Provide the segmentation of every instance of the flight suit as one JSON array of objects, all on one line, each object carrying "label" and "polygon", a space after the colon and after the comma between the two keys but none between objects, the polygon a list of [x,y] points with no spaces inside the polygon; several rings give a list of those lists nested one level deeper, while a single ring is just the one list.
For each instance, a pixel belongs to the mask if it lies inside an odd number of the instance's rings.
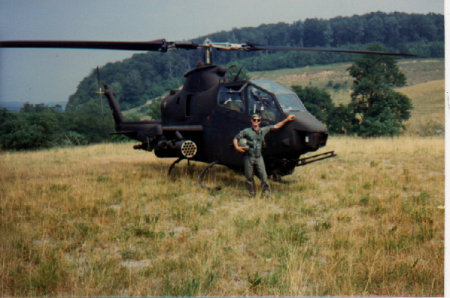
[{"label": "flight suit", "polygon": [[249,150],[245,153],[244,158],[244,167],[246,180],[251,197],[255,196],[256,189],[253,176],[255,171],[261,182],[262,187],[263,191],[266,195],[270,195],[270,187],[268,181],[267,175],[264,162],[262,155],[262,151],[265,144],[265,135],[275,129],[273,125],[264,127],[260,127],[258,131],[254,131],[252,128],[248,128],[241,131],[235,138],[238,142],[242,138],[246,139],[249,146]]}]

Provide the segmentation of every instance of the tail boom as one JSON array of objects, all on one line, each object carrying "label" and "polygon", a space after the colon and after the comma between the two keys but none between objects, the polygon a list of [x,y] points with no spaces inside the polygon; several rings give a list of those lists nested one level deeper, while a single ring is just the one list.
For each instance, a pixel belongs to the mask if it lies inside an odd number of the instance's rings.
[{"label": "tail boom", "polygon": [[109,105],[111,109],[116,126],[116,128],[125,121],[118,104],[114,96],[115,95],[113,91],[109,88],[107,84],[104,85],[105,89],[104,93],[108,100]]}]

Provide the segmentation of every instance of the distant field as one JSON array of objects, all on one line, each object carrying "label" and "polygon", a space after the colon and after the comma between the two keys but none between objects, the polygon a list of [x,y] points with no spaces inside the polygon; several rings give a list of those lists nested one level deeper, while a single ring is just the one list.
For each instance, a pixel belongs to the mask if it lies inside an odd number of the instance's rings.
[{"label": "distant field", "polygon": [[220,166],[212,168],[205,177],[205,185],[222,185],[222,191],[206,191],[195,184],[204,164],[182,162],[173,170],[174,182],[165,175],[172,159],[157,159],[154,154],[133,150],[132,143],[110,144],[32,152],[0,152],[0,256],[1,296],[269,296],[444,296],[444,227],[445,223],[444,172],[444,138],[406,137],[368,139],[331,137],[325,150],[336,150],[338,157],[299,168],[282,183],[272,181],[273,197],[267,200],[259,192],[255,199],[248,199],[244,177]]},{"label": "distant field", "polygon": [[[147,113],[149,110],[151,106],[151,105],[155,103],[155,100],[150,100],[143,105],[126,111],[123,111],[123,115],[126,117],[136,117],[140,120],[156,120],[151,118]],[[163,96],[161,97],[164,98],[167,94]]]},{"label": "distant field", "polygon": [[[445,123],[444,101],[445,89],[445,70],[444,59],[407,59],[398,62],[400,70],[405,73],[407,80],[407,85],[396,90],[406,95],[412,100],[414,109],[411,113],[412,117],[405,125],[407,129],[406,134],[423,135],[443,135]],[[253,79],[266,79],[273,80],[289,88],[293,85],[308,86],[313,86],[321,88],[326,88],[335,103],[349,103],[351,99],[351,87],[353,80],[346,70],[352,63],[340,63],[338,64],[310,66],[302,68],[290,69],[285,69],[273,71],[255,72],[250,73]],[[340,88],[336,89],[329,87],[330,81],[332,86],[340,84]]]},{"label": "distant field", "polygon": [[444,136],[445,126],[445,113],[444,109],[445,87],[445,80],[437,80],[401,88],[399,91],[411,98],[414,108],[411,113],[411,118],[405,124],[407,134],[424,135],[424,136],[435,135],[439,135]]},{"label": "distant field", "polygon": [[[353,78],[348,73],[347,68],[351,66],[351,63],[339,63],[335,64],[309,66],[301,68],[285,69],[272,71],[250,72],[252,79],[265,79],[272,80],[289,88],[293,85],[308,86],[315,86],[321,88],[328,88],[333,99],[337,102],[349,102],[350,98],[351,86],[353,82]],[[445,68],[444,59],[417,59],[411,60],[403,60],[398,63],[401,71],[404,72],[407,78],[407,86],[412,86],[425,83],[432,81],[441,81],[445,79]],[[334,86],[338,82],[342,87],[337,91],[327,86],[331,80]]]}]

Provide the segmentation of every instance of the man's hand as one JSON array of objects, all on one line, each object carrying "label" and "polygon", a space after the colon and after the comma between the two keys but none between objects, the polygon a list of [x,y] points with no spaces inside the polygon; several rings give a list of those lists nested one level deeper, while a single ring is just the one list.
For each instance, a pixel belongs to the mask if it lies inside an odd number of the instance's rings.
[{"label": "man's hand", "polygon": [[239,146],[237,139],[234,139],[233,142],[234,146],[237,151],[241,153],[245,153],[245,147]]},{"label": "man's hand", "polygon": [[288,122],[293,121],[295,117],[295,115],[289,115],[286,120]]}]

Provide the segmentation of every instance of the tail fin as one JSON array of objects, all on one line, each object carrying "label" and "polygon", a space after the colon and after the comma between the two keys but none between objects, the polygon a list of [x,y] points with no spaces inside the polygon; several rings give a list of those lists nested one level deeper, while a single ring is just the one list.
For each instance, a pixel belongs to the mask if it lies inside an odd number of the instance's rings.
[{"label": "tail fin", "polygon": [[115,95],[113,91],[109,88],[107,84],[104,85],[105,89],[104,93],[107,98],[108,98],[108,102],[110,107],[112,111],[113,117],[116,125],[118,125],[124,122],[125,122],[124,118],[121,112],[118,104],[114,96]]}]

